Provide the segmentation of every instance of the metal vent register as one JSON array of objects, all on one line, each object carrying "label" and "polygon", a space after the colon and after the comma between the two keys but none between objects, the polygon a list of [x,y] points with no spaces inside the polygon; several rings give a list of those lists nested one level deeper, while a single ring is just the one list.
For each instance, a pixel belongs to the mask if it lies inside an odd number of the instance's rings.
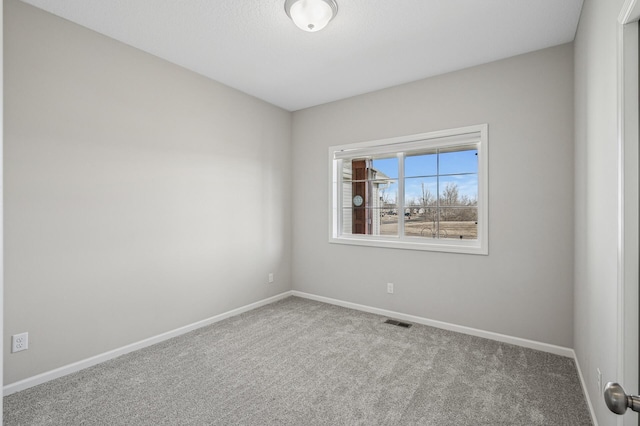
[{"label": "metal vent register", "polygon": [[412,324],[395,320],[391,319],[387,319],[384,323],[389,324],[397,326],[406,328],[410,328],[412,325]]}]

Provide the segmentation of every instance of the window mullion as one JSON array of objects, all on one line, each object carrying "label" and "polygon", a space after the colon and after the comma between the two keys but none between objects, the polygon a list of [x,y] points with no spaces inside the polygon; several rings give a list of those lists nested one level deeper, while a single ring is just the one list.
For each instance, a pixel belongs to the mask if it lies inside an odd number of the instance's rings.
[{"label": "window mullion", "polygon": [[398,230],[398,237],[400,240],[404,239],[405,234],[404,229],[405,222],[404,221],[405,217],[404,212],[405,196],[404,165],[405,153],[400,151],[397,155],[398,161],[398,187],[397,204]]},{"label": "window mullion", "polygon": [[335,173],[337,174],[336,178],[337,186],[336,190],[337,194],[336,205],[337,203],[337,235],[343,235],[343,216],[344,212],[343,205],[343,166],[343,159],[339,159],[335,161],[337,169]]},{"label": "window mullion", "polygon": [[440,149],[438,148],[436,152],[436,233],[435,238],[440,240],[440,220],[441,214],[440,207],[441,209],[440,202]]}]

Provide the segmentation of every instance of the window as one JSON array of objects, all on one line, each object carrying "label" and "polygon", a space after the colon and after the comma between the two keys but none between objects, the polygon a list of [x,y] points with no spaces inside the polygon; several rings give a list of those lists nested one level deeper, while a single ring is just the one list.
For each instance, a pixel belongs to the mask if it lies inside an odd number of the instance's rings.
[{"label": "window", "polygon": [[376,141],[329,147],[330,175],[330,242],[357,245],[478,254],[488,254],[487,161],[488,143],[487,124]]}]

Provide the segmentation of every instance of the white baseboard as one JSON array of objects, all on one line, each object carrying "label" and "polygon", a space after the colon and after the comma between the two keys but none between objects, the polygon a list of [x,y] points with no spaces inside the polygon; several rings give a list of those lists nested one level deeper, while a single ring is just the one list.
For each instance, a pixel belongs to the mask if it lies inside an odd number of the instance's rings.
[{"label": "white baseboard", "polygon": [[9,384],[3,387],[3,394],[6,396],[81,370],[112,359],[117,357],[155,344],[217,322],[277,301],[293,295],[291,291],[287,291],[278,295],[208,318],[143,340],[74,363],[43,373]]},{"label": "white baseboard", "polygon": [[380,315],[411,322],[484,338],[546,352],[575,359],[575,354],[573,349],[540,342],[496,333],[473,328],[430,319],[358,304],[306,293],[295,290],[291,292],[293,296],[314,300],[348,308]]},{"label": "white baseboard", "polygon": [[598,426],[598,424],[595,412],[585,380],[576,355],[572,349],[574,359],[578,373],[583,392],[591,415],[592,421],[594,426]]}]

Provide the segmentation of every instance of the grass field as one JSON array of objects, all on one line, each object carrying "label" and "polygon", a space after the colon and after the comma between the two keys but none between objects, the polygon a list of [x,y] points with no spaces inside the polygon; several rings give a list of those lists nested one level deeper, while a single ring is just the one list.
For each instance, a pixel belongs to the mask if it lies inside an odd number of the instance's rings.
[{"label": "grass field", "polygon": [[[477,225],[475,221],[446,222],[442,221],[439,224],[439,230],[432,221],[425,221],[421,216],[415,216],[410,218],[405,218],[405,236],[411,236],[435,238],[438,231],[440,238],[463,239],[477,239]],[[386,215],[381,218],[381,235],[398,235],[398,218],[394,215]]]}]

